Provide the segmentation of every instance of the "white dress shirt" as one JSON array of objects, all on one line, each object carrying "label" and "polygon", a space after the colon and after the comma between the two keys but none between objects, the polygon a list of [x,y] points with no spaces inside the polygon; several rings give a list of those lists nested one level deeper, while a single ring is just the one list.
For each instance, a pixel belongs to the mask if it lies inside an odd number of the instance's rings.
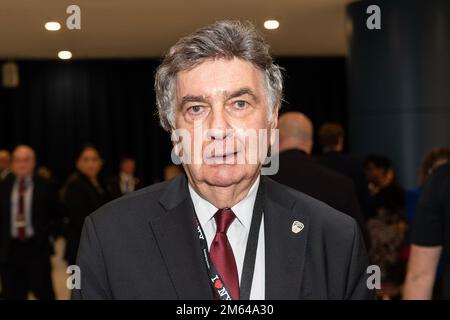
[{"label": "white dress shirt", "polygon": [[[231,208],[236,217],[227,230],[227,236],[233,251],[237,267],[238,274],[240,283],[248,237],[253,213],[253,209],[259,184],[260,178],[258,177],[246,196],[241,201]],[[219,209],[203,198],[189,185],[189,190],[199,222],[204,231],[209,249],[216,233],[216,224],[214,216]],[[265,300],[265,258],[264,235],[264,217],[263,215],[259,232],[255,266],[250,296],[250,300]]]},{"label": "white dress shirt", "polygon": [[135,179],[133,175],[127,174],[123,172],[121,172],[119,177],[120,181],[120,187],[122,194],[130,193],[131,192],[135,191]]}]

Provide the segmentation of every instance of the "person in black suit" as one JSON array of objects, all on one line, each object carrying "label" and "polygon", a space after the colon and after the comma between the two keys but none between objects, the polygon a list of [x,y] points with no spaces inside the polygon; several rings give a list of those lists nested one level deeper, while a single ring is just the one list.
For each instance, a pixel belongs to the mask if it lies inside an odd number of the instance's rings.
[{"label": "person in black suit", "polygon": [[279,133],[280,139],[279,170],[277,174],[273,176],[274,180],[307,194],[312,197],[324,202],[337,210],[349,215],[357,221],[366,238],[365,225],[365,220],[360,208],[352,180],[345,176],[324,167],[317,163],[310,155],[313,145],[313,126],[311,121],[304,114],[297,112],[287,112],[280,116],[279,123]]},{"label": "person in black suit", "polygon": [[48,180],[33,174],[35,163],[35,153],[29,146],[20,145],[14,150],[12,160],[12,175],[8,177],[0,187],[0,261],[3,291],[3,298],[8,299],[26,299],[30,290],[37,299],[54,299],[54,294],[51,277],[50,256],[53,252],[53,244],[51,240],[52,231],[58,222],[58,200],[56,191]]},{"label": "person in black suit", "polygon": [[120,171],[118,175],[111,178],[109,181],[107,188],[112,200],[126,194],[142,188],[142,183],[141,179],[137,178],[135,175],[136,163],[134,159],[130,157],[123,157],[120,162]]},{"label": "person in black suit", "polygon": [[319,140],[323,154],[317,159],[320,164],[330,169],[340,173],[352,179],[354,184],[358,199],[363,213],[366,219],[371,216],[370,197],[367,180],[365,174],[363,161],[354,156],[343,153],[344,145],[344,129],[339,123],[329,122],[324,124],[320,127],[319,134]]},{"label": "person in black suit", "polygon": [[[170,49],[156,72],[155,85],[158,109],[162,126],[173,134],[174,152],[181,159],[185,172],[170,180],[137,191],[109,203],[87,217],[84,225],[77,260],[81,273],[81,288],[71,291],[74,299],[305,299],[371,299],[374,293],[367,286],[367,257],[360,231],[354,219],[321,202],[261,175],[261,165],[267,156],[268,142],[273,142],[282,93],[282,77],[279,67],[273,64],[267,45],[251,24],[228,20],[216,22],[181,39]],[[268,139],[249,139],[247,135],[260,134]]]},{"label": "person in black suit", "polygon": [[102,160],[97,149],[89,144],[81,148],[76,157],[76,165],[77,171],[68,179],[61,192],[62,202],[66,211],[67,222],[64,233],[66,240],[65,259],[70,266],[75,264],[79,241],[84,220],[90,213],[97,209],[108,201],[109,197],[98,175],[102,167]]}]

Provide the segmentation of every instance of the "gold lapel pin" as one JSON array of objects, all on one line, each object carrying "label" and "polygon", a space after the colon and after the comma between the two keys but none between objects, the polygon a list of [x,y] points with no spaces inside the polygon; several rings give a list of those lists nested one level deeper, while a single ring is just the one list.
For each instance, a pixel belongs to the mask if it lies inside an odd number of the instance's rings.
[{"label": "gold lapel pin", "polygon": [[292,225],[292,231],[294,234],[298,234],[300,232],[304,229],[304,224],[299,221],[294,221]]}]

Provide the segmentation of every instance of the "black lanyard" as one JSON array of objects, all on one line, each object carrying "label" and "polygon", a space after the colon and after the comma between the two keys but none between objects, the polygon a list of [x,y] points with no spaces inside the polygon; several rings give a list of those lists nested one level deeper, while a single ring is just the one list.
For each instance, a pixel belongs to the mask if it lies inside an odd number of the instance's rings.
[{"label": "black lanyard", "polygon": [[[264,187],[262,178],[261,177],[255,201],[253,213],[251,222],[250,231],[247,242],[241,278],[240,289],[240,300],[249,300],[253,278],[256,256],[259,233],[263,212],[265,195],[264,194]],[[194,209],[195,223],[197,230],[200,243],[200,246],[211,283],[212,288],[219,298],[221,300],[233,300],[230,292],[214,265],[211,261],[208,246],[205,235]]]}]

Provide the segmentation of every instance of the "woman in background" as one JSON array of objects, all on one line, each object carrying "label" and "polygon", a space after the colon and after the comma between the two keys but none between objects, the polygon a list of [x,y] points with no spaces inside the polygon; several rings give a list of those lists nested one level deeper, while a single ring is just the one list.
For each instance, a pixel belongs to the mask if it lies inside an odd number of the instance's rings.
[{"label": "woman in background", "polygon": [[99,174],[103,164],[99,151],[93,145],[87,145],[82,147],[76,156],[76,171],[67,181],[61,192],[62,201],[65,207],[67,220],[65,233],[66,241],[66,245],[65,258],[69,265],[75,264],[81,232],[85,218],[109,200],[104,187],[99,178]]}]

